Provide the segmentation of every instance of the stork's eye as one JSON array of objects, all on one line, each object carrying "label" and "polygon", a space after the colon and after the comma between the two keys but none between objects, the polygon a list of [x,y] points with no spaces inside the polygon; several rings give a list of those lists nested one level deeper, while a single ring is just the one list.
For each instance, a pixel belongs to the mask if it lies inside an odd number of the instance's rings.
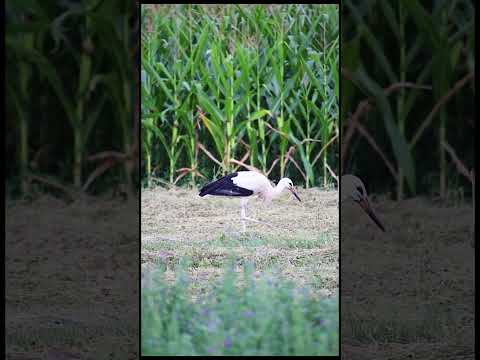
[{"label": "stork's eye", "polygon": [[361,186],[357,186],[356,188],[358,192],[362,195],[364,195],[363,190]]}]

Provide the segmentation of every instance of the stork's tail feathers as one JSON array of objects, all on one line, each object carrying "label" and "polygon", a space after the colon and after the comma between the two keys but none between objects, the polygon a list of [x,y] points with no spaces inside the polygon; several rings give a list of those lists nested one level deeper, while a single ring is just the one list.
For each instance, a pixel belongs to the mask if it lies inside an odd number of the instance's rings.
[{"label": "stork's tail feathers", "polygon": [[202,197],[208,194],[209,190],[211,189],[211,185],[213,185],[213,183],[209,183],[211,184],[208,184],[201,188],[200,191],[199,196]]},{"label": "stork's tail feathers", "polygon": [[199,196],[211,195],[222,196],[248,196],[253,195],[254,191],[238,186],[231,180],[239,174],[237,173],[233,173],[227,175],[222,178],[210,183],[205,185],[200,191]]},{"label": "stork's tail feathers", "polygon": [[202,187],[200,190],[199,196],[203,197],[204,196],[208,194],[212,193],[222,184],[222,180],[224,180],[224,178],[222,178],[215,181],[209,183]]}]

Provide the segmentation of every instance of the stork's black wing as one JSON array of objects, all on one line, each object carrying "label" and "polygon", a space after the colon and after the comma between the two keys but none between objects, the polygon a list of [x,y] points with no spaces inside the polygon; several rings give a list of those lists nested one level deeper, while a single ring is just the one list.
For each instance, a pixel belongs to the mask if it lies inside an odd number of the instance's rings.
[{"label": "stork's black wing", "polygon": [[254,191],[240,187],[233,183],[232,178],[236,177],[239,174],[235,172],[236,173],[229,174],[219,179],[204,186],[200,191],[199,195],[202,197],[206,195],[229,196],[249,196],[253,194]]}]

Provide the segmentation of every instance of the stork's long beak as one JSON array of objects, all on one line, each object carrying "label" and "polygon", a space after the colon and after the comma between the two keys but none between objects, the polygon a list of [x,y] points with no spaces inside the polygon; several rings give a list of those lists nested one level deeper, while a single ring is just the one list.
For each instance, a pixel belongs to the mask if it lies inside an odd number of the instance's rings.
[{"label": "stork's long beak", "polygon": [[362,208],[368,215],[377,225],[384,233],[385,231],[385,229],[383,225],[378,218],[371,207],[369,202],[367,198],[363,198],[359,201],[358,202],[359,204]]},{"label": "stork's long beak", "polygon": [[300,197],[299,197],[297,192],[294,187],[290,187],[288,188],[290,191],[298,200],[298,201],[302,202],[301,201]]}]

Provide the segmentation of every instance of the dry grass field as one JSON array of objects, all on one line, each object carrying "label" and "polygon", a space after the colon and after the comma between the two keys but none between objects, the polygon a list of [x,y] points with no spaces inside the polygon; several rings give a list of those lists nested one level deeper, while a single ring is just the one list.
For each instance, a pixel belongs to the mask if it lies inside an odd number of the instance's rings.
[{"label": "dry grass field", "polygon": [[342,357],[346,359],[367,359],[378,358],[401,359],[474,359],[474,338],[475,262],[473,245],[472,208],[470,204],[452,204],[448,206],[420,197],[399,202],[380,200],[373,204],[387,229],[386,233],[381,232],[364,215],[359,208],[352,206],[342,206],[341,219],[341,317]]},{"label": "dry grass field", "polygon": [[139,225],[138,199],[128,202],[87,198],[69,204],[51,196],[43,195],[34,201],[6,201],[6,208],[5,316],[6,326],[6,359],[138,359],[138,305],[132,306],[138,299],[138,229]]},{"label": "dry grass field", "polygon": [[167,272],[173,276],[175,266],[182,257],[192,258],[190,273],[196,279],[199,286],[208,286],[211,280],[220,276],[228,258],[234,256],[239,267],[246,262],[254,262],[257,272],[272,268],[276,268],[287,278],[301,284],[312,286],[323,296],[331,296],[338,292],[338,193],[334,191],[321,191],[317,189],[300,190],[301,203],[288,194],[284,194],[267,207],[259,200],[253,199],[248,202],[247,215],[270,223],[272,227],[263,224],[247,223],[247,232],[241,232],[239,200],[219,197],[199,197],[196,191],[181,189],[167,191],[161,188],[142,191],[142,249],[141,254],[142,274],[159,262],[167,263]]}]

